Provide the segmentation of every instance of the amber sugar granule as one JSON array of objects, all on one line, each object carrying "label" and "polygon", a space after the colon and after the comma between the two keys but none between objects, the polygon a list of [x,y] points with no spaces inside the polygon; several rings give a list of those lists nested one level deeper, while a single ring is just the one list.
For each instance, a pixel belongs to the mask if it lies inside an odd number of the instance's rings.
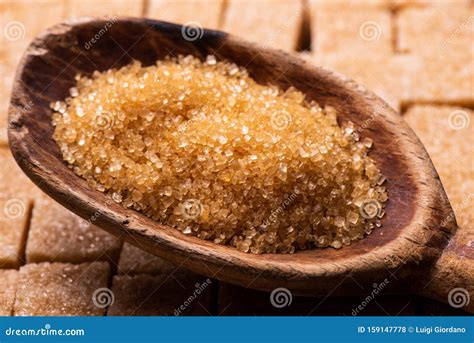
[{"label": "amber sugar granule", "polygon": [[53,103],[54,138],[71,168],[97,190],[105,193],[118,203],[141,212],[159,222],[176,228],[186,235],[192,235],[221,244],[231,245],[244,252],[261,253],[291,253],[296,250],[330,246],[339,248],[363,237],[381,224],[383,204],[387,199],[383,176],[367,153],[372,143],[369,139],[360,140],[351,122],[338,127],[335,110],[306,102],[302,93],[293,89],[283,91],[274,86],[257,84],[244,69],[228,62],[218,62],[213,55],[203,61],[189,56],[158,61],[155,66],[143,67],[137,61],[118,70],[94,73],[92,78],[77,76],[77,86],[70,90],[70,97],[63,102]]}]

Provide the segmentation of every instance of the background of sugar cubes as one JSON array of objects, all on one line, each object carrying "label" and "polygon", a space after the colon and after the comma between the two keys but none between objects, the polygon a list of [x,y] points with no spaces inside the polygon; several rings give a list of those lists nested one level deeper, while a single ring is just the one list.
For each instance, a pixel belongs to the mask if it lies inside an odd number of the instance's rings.
[{"label": "background of sugar cubes", "polygon": [[[350,315],[366,296],[341,296],[336,289],[323,298],[294,297],[291,305],[280,309],[272,306],[269,294],[227,284],[193,274],[178,266],[174,266],[110,235],[64,209],[46,196],[23,175],[10,155],[6,135],[8,101],[16,65],[31,39],[46,28],[62,20],[82,16],[117,15],[142,16],[224,30],[266,46],[280,48],[349,76],[370,88],[401,113],[425,145],[439,173],[455,211],[462,233],[460,243],[474,248],[473,203],[474,187],[472,110],[474,106],[474,17],[473,2],[466,0],[427,1],[423,0],[260,0],[145,0],[139,1],[51,0],[27,1],[0,0],[0,166],[0,315],[281,315]],[[434,315],[465,314],[462,310],[423,297],[383,292],[358,313],[362,315]],[[353,277],[354,288],[361,287]]]}]

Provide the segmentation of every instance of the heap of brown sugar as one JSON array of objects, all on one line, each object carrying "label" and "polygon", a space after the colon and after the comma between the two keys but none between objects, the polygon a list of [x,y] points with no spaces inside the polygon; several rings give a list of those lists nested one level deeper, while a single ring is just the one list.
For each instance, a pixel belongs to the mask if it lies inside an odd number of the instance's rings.
[{"label": "heap of brown sugar", "polygon": [[291,253],[296,250],[330,246],[339,248],[363,237],[379,225],[387,195],[383,185],[384,179],[374,162],[367,154],[372,142],[368,139],[360,140],[351,123],[338,127],[335,110],[306,102],[302,93],[292,89],[283,91],[274,86],[257,84],[244,69],[227,62],[219,62],[211,55],[204,61],[189,56],[158,61],[155,66],[143,67],[137,61],[121,69],[95,73],[91,78],[77,76],[77,84],[65,101],[53,103],[54,137],[67,163],[94,188],[109,195],[116,202],[141,212],[159,222],[174,227],[183,233],[222,244],[231,245],[244,252],[258,253]]}]

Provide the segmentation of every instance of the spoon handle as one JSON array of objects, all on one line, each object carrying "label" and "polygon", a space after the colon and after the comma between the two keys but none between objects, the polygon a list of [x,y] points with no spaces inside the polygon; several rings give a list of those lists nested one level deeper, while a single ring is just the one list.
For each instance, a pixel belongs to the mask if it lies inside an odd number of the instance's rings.
[{"label": "spoon handle", "polygon": [[474,229],[460,228],[451,239],[439,258],[425,275],[422,276],[419,286],[419,291],[421,295],[448,303],[452,306],[458,308],[462,308],[470,313],[474,313]]}]

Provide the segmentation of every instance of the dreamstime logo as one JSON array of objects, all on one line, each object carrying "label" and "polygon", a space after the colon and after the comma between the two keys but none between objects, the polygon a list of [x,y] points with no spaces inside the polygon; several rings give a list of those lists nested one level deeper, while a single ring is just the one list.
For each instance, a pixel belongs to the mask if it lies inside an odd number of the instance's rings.
[{"label": "dreamstime logo", "polygon": [[288,128],[291,123],[292,119],[290,114],[286,111],[280,111],[273,113],[270,120],[271,124],[274,128],[278,130],[282,130]]},{"label": "dreamstime logo", "polygon": [[[474,193],[470,193],[463,201],[461,204],[457,206],[459,211],[461,211],[466,209],[469,207],[470,203],[474,198]],[[442,227],[446,227],[455,219],[455,215],[453,211],[451,211],[440,223]]]},{"label": "dreamstime logo", "polygon": [[293,193],[288,196],[287,195],[282,203],[276,210],[272,211],[268,218],[266,218],[263,222],[261,226],[264,230],[265,229],[270,225],[274,223],[278,220],[278,216],[282,214],[285,210],[287,208],[292,204],[297,197],[298,196],[294,193]]},{"label": "dreamstime logo", "polygon": [[202,26],[199,22],[193,21],[191,21],[186,23],[182,26],[181,33],[183,38],[188,41],[194,41],[199,39],[203,37],[204,31]]},{"label": "dreamstime logo", "polygon": [[5,37],[8,41],[17,41],[24,38],[26,32],[24,24],[18,21],[11,21],[5,25],[4,30],[3,28],[3,33]]},{"label": "dreamstime logo", "polygon": [[45,336],[49,337],[64,336],[85,336],[85,329],[59,329],[53,328],[48,322],[43,326],[39,326],[27,328],[20,328],[10,327],[5,330],[5,336],[22,337],[32,337]]},{"label": "dreamstime logo", "polygon": [[22,298],[27,296],[28,293],[29,295],[30,290],[35,287],[35,284],[33,280],[29,279],[27,279],[19,285],[16,291],[16,297],[18,298]]},{"label": "dreamstime logo", "polygon": [[443,50],[447,48],[448,48],[448,44],[452,44],[456,43],[457,38],[462,36],[465,32],[469,32],[470,28],[474,23],[474,16],[470,16],[467,18],[451,32],[447,39],[444,40],[441,46]]},{"label": "dreamstime logo", "polygon": [[460,130],[466,128],[470,125],[470,119],[469,115],[466,111],[460,110],[456,110],[452,112],[451,112],[448,119],[448,124],[451,129],[456,130]]},{"label": "dreamstime logo", "polygon": [[367,219],[372,219],[379,215],[381,215],[380,214],[382,210],[382,205],[377,200],[371,199],[363,202],[359,208],[360,215],[364,218]]},{"label": "dreamstime logo", "polygon": [[292,302],[292,293],[286,288],[280,287],[273,290],[270,295],[270,301],[272,305],[276,308],[282,308],[288,306],[290,306]]},{"label": "dreamstime logo", "polygon": [[3,211],[6,217],[10,219],[15,219],[21,217],[25,214],[25,205],[23,201],[19,199],[11,199],[6,202],[4,206]]},{"label": "dreamstime logo", "polygon": [[188,199],[182,203],[182,214],[184,218],[193,220],[196,219],[201,216],[202,210],[202,205],[200,201],[196,199]]},{"label": "dreamstime logo", "polygon": [[359,133],[363,132],[363,131],[369,127],[371,123],[375,120],[375,116],[373,115],[369,116],[359,127],[357,127],[356,131]]},{"label": "dreamstime logo", "polygon": [[448,301],[449,305],[455,308],[461,308],[468,305],[470,302],[470,297],[469,293],[466,289],[462,288],[454,288],[449,292],[448,297]]},{"label": "dreamstime logo", "polygon": [[113,26],[118,19],[118,18],[119,17],[115,16],[108,20],[105,24],[89,41],[84,44],[84,49],[88,50],[96,43],[97,43],[100,38]]},{"label": "dreamstime logo", "polygon": [[22,106],[18,106],[18,105],[14,107],[18,112],[18,115],[21,115],[29,111],[33,108],[34,103],[30,100],[27,104]]},{"label": "dreamstime logo", "polygon": [[352,310],[352,316],[356,316],[373,300],[374,300],[377,295],[388,285],[390,281],[386,278],[380,283],[378,285],[377,283],[373,283],[373,288],[371,292],[357,307]]},{"label": "dreamstime logo", "polygon": [[109,288],[103,287],[95,290],[92,297],[93,304],[98,308],[105,308],[113,304],[115,299],[114,296],[113,292]]},{"label": "dreamstime logo", "polygon": [[114,117],[111,112],[105,111],[100,111],[95,118],[95,122],[97,126],[100,130],[106,130],[111,128],[114,124]]},{"label": "dreamstime logo", "polygon": [[[84,219],[81,221],[85,227],[88,227],[92,225],[102,214],[100,211],[96,211],[86,220]],[[109,198],[107,201],[106,199],[106,205],[110,205],[112,203]]]},{"label": "dreamstime logo", "polygon": [[373,21],[367,21],[363,23],[362,23],[359,29],[359,35],[363,40],[368,41],[373,41],[379,39],[381,35],[381,29],[377,22]]},{"label": "dreamstime logo", "polygon": [[267,48],[271,46],[272,45],[274,45],[278,38],[280,36],[289,30],[290,30],[292,24],[296,23],[300,18],[301,17],[301,13],[299,10],[290,17],[286,17],[288,18],[272,32],[267,41],[262,44],[262,47]]},{"label": "dreamstime logo", "polygon": [[174,310],[174,315],[177,316],[181,315],[198,297],[199,296],[209,287],[212,282],[212,280],[208,278],[207,280],[200,284],[201,283],[196,283],[194,292],[184,301],[184,303]]}]

